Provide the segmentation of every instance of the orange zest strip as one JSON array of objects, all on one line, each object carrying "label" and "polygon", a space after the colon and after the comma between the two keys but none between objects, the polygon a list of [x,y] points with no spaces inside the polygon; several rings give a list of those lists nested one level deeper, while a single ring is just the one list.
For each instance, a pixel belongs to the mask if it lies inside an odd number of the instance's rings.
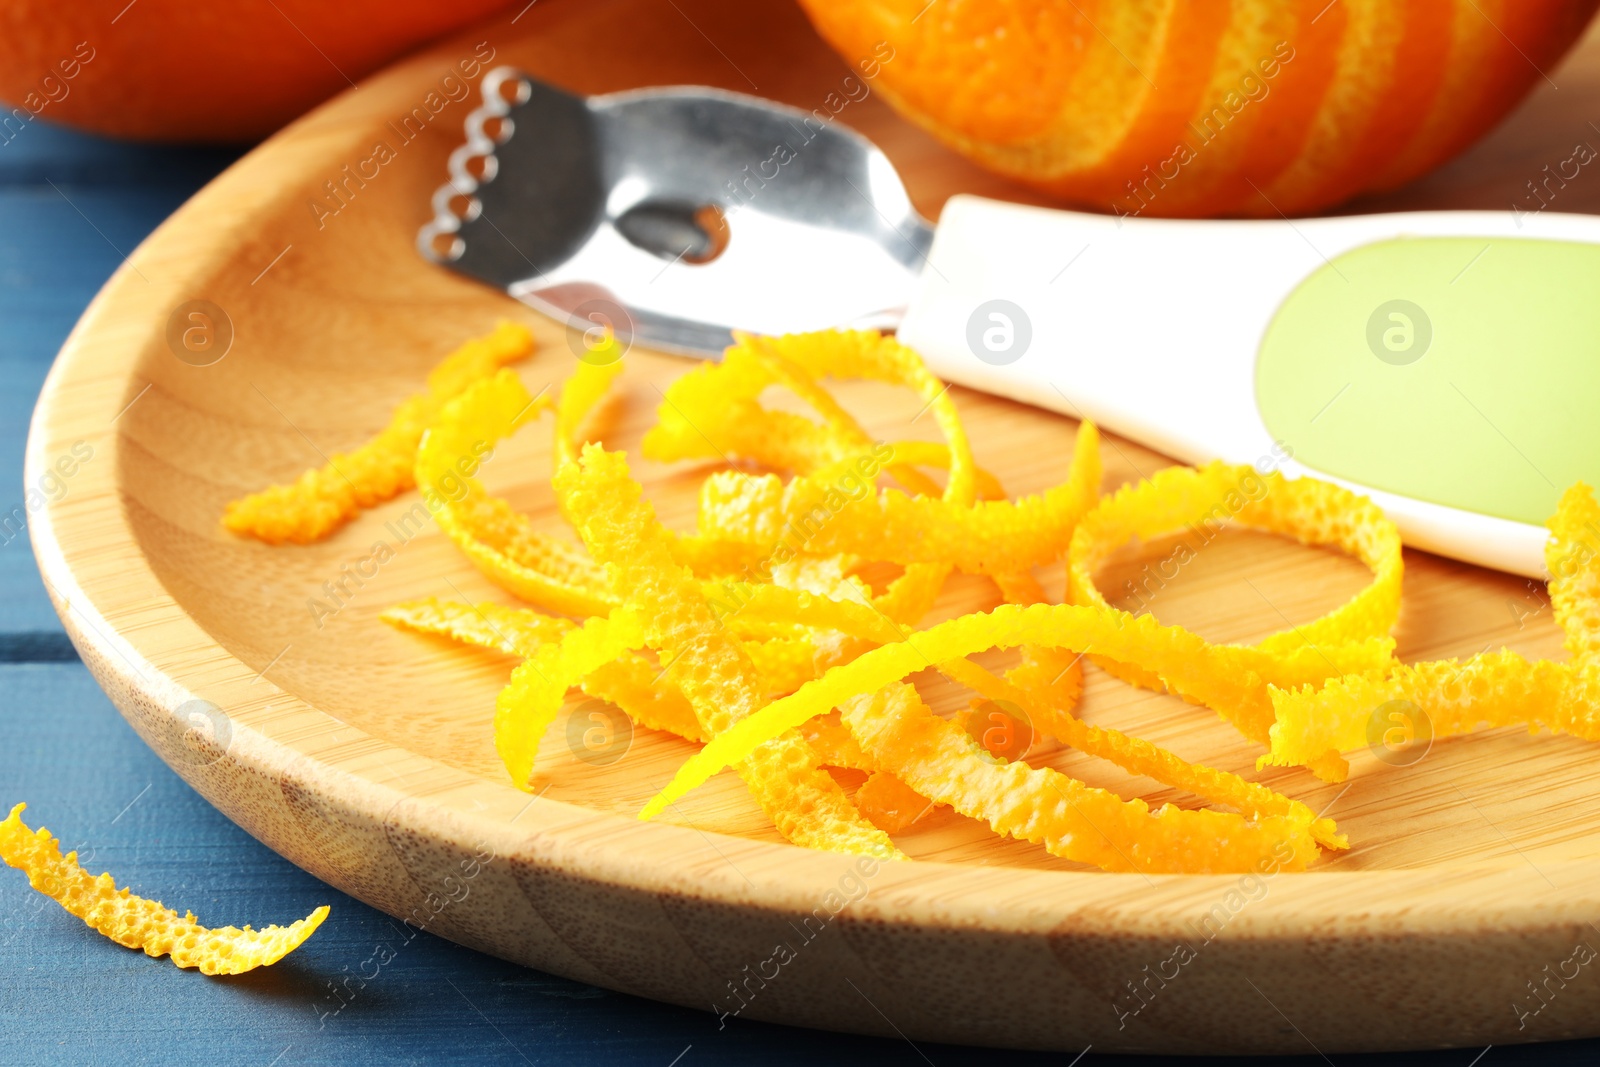
[{"label": "orange zest strip", "polygon": [[[925,467],[948,471],[952,460],[950,447],[944,443],[916,440],[903,440],[890,443],[895,460],[887,470],[909,491],[931,496],[939,495],[936,484],[924,477],[918,478],[916,468]],[[975,499],[992,501],[1005,500],[1008,496],[998,477],[983,467],[974,464]]]},{"label": "orange zest strip", "polygon": [[498,585],[522,599],[557,613],[580,615],[606,614],[616,602],[606,586],[603,574],[581,547],[537,531],[529,518],[511,507],[504,499],[490,495],[474,475],[498,442],[535,418],[551,403],[545,395],[531,396],[514,373],[506,369],[494,377],[475,383],[445,407],[425,436],[416,456],[416,474],[425,502],[443,530],[477,568]]},{"label": "orange zest strip", "polygon": [[1600,661],[1594,654],[1600,642],[1600,511],[1589,487],[1579,482],[1566,491],[1548,525],[1553,535],[1546,548],[1550,595],[1557,623],[1563,628],[1572,662],[1531,661],[1508,650],[1483,653],[1465,660],[1429,661],[1352,673],[1321,685],[1281,686],[1270,689],[1275,718],[1270,737],[1271,751],[1261,762],[1279,765],[1306,765],[1329,780],[1342,781],[1349,767],[1340,754],[1383,742],[1392,712],[1413,729],[1424,728],[1433,740],[1507,725],[1519,725],[1600,741]]},{"label": "orange zest strip", "polygon": [[1523,725],[1600,741],[1600,667],[1528,660],[1504,649],[1461,660],[1429,661],[1335,679],[1321,686],[1270,690],[1277,721],[1271,732],[1272,752],[1262,763],[1332,767],[1328,780],[1342,781],[1349,767],[1338,754],[1380,742],[1387,725],[1386,707],[1397,700],[1414,729],[1424,723],[1434,740],[1509,725]]},{"label": "orange zest strip", "polygon": [[462,643],[495,650],[517,656],[531,655],[540,644],[559,640],[576,625],[570,620],[488,602],[469,604],[428,599],[406,602],[385,609],[380,615],[380,620],[402,629],[449,637]]},{"label": "orange zest strip", "polygon": [[47,829],[31,830],[21,819],[26,804],[17,804],[0,824],[0,860],[26,874],[32,886],[104,936],[128,948],[140,949],[153,958],[167,955],[179,968],[196,968],[206,975],[235,975],[275,963],[310,937],[330,912],[325,905],[287,927],[271,926],[261,929],[226,927],[213,929],[199,925],[191,912],[182,916],[158,902],[133,895],[127,888],[118,889],[109,873],[91,876],[78,865],[76,851],[62,856],[58,842]]},{"label": "orange zest strip", "polygon": [[931,813],[938,806],[891,773],[886,771],[874,771],[859,788],[853,798],[861,813],[886,833],[895,834],[906,831]]},{"label": "orange zest strip", "polygon": [[1098,498],[1101,471],[1097,432],[1090,422],[1080,425],[1068,481],[1044,493],[1011,501],[981,501],[969,504],[887,490],[844,507],[830,506],[840,491],[820,474],[784,482],[774,476],[721,471],[707,478],[701,492],[700,526],[704,535],[766,546],[776,545],[790,530],[814,527],[806,543],[808,552],[853,554],[904,564],[924,563],[951,566],[968,573],[1009,574],[1059,558],[1075,525]]},{"label": "orange zest strip", "polygon": [[[622,456],[589,444],[577,463],[563,465],[554,483],[565,508],[595,556],[606,568],[614,589],[626,592],[628,610],[640,620],[641,636],[663,658],[667,676],[686,696],[706,733],[714,737],[765,703],[757,672],[735,638],[721,626],[691,572],[673,559],[667,538]],[[799,735],[782,732],[740,755],[740,773],[779,832],[796,843],[836,851],[902,858],[888,837],[860,815],[834,780],[822,768],[818,756]]]},{"label": "orange zest strip", "polygon": [[1600,508],[1589,485],[1579,482],[1566,490],[1549,525],[1553,537],[1546,545],[1546,566],[1550,576],[1548,589],[1556,620],[1566,634],[1565,646],[1575,660],[1587,660],[1600,652]]},{"label": "orange zest strip", "polygon": [[[379,617],[397,628],[450,638],[461,643],[519,657],[533,656],[541,645],[558,641],[577,626],[569,620],[491,603],[469,604],[429,599],[399,604],[384,610]],[[693,710],[678,689],[662,677],[660,667],[630,652],[583,677],[579,684],[584,694],[616,704],[640,725],[669,732],[693,741],[705,740]],[[756,665],[768,693],[791,692],[819,673],[826,654],[808,637],[743,642],[742,646]],[[846,648],[852,643],[843,638],[837,643]]]},{"label": "orange zest strip", "polygon": [[[873,692],[923,669],[989,649],[1031,644],[1081,650],[1091,646],[1120,661],[1139,663],[1159,673],[1179,694],[1213,708],[1234,724],[1267,740],[1273,709],[1260,673],[1243,665],[1252,662],[1263,671],[1275,665],[1265,654],[1246,649],[1217,648],[1179,627],[1162,627],[1151,618],[1094,606],[1064,605],[1001,606],[990,612],[962,616],[865,653],[765,707],[714,737],[640,813],[646,820],[757,745],[861,694]],[[1290,673],[1312,673],[1313,651],[1297,653]],[[1356,647],[1370,660],[1388,653],[1388,643],[1376,641]]]},{"label": "orange zest strip", "polygon": [[815,718],[804,724],[798,731],[817,753],[825,765],[870,772],[876,769],[869,757],[864,753],[855,737],[841,722],[837,713],[829,713]]},{"label": "orange zest strip", "polygon": [[[429,599],[399,604],[385,610],[379,617],[398,628],[450,638],[461,643],[519,657],[533,656],[541,645],[562,640],[577,624],[528,610],[487,603],[475,605]],[[641,725],[668,732],[692,741],[704,741],[706,736],[689,703],[678,688],[662,675],[661,668],[636,654],[628,653],[583,677],[579,684],[585,694],[615,704]],[[819,674],[814,662],[823,655],[809,638],[742,642],[742,646],[758,669],[768,692],[790,692]],[[825,716],[810,723],[804,734],[824,765],[869,771],[873,769],[851,734],[840,725],[837,716]]]},{"label": "orange zest strip", "polygon": [[627,653],[645,647],[645,628],[635,612],[619,608],[609,616],[594,616],[553,643],[541,645],[513,671],[510,681],[497,698],[494,728],[496,748],[514,783],[521,789],[531,790],[532,771],[542,736],[559,713],[568,690],[578,686],[584,678]]},{"label": "orange zest strip", "polygon": [[634,721],[646,727],[667,732],[691,741],[702,742],[707,736],[692,707],[679,688],[664,681],[660,666],[639,655],[628,655],[596,669],[582,680],[582,689],[589,696],[610,702],[622,710]]},{"label": "orange zest strip", "polygon": [[729,457],[753,460],[771,468],[809,473],[839,459],[842,441],[840,425],[816,421],[788,411],[772,409],[758,402],[762,392],[780,382],[773,364],[748,347],[735,344],[715,363],[702,363],[675,379],[667,388],[657,414],[657,421],[645,435],[640,449],[646,458],[662,462],[685,460],[719,460]]},{"label": "orange zest strip", "polygon": [[[747,588],[744,606],[723,616],[735,633],[766,633],[766,640],[742,641],[742,647],[755,663],[769,692],[790,692],[831,665],[869,646],[899,636],[894,627],[868,606],[781,587]],[[576,626],[570,620],[486,602],[475,605],[429,598],[395,605],[382,612],[379,618],[401,629],[449,637],[459,642],[521,656],[531,655],[539,645],[560,639]],[[843,631],[825,639],[815,631]],[[719,593],[721,588],[708,584],[702,588]]]},{"label": "orange zest strip", "polygon": [[1373,571],[1373,581],[1348,602],[1319,619],[1277,633],[1255,646],[1269,653],[1388,636],[1398,615],[1403,569],[1399,531],[1371,501],[1341,487],[1311,478],[1287,479],[1275,472],[1261,473],[1251,466],[1213,463],[1200,468],[1171,467],[1102,499],[1074,530],[1068,555],[1069,603],[1103,605],[1108,602],[1094,583],[1094,572],[1117,546],[1135,538],[1147,540],[1188,528],[1191,535],[1174,552],[1197,552],[1190,542],[1197,540],[1202,548],[1227,522],[1292,537],[1308,545],[1333,545],[1357,557]]},{"label": "orange zest strip", "polygon": [[1043,845],[1052,854],[1112,871],[1155,873],[1213,873],[1257,870],[1269,866],[1301,871],[1320,854],[1308,830],[1310,821],[1275,815],[1252,820],[1241,815],[1209,810],[1184,810],[1168,805],[1153,813],[1141,799],[1125,800],[1053,770],[987,758],[962,728],[933,714],[910,684],[899,683],[845,701],[840,715],[873,759],[918,793],[988,823],[997,833]]},{"label": "orange zest strip", "polygon": [[[379,616],[387,623],[415,632],[445,636],[462,643],[521,657],[534,656],[541,645],[558,641],[577,627],[569,620],[490,603],[473,605],[430,599],[392,606]],[[579,681],[584,694],[615,704],[641,725],[697,741],[704,739],[690,706],[673,687],[655,684],[660,669],[630,652],[613,661],[599,666]]]},{"label": "orange zest strip", "polygon": [[623,369],[622,357],[614,337],[608,331],[600,348],[596,348],[590,358],[580,360],[577,367],[563,385],[557,407],[554,445],[557,465],[576,461],[583,445],[588,443],[582,432],[584,422],[608,392]]},{"label": "orange zest strip", "polygon": [[[1032,692],[1034,701],[1051,707],[1053,714],[1062,715],[1070,713],[1081,697],[1083,685],[1082,654],[1071,650],[1035,645],[1026,645],[1022,647],[1021,662],[1005,673],[1007,684]],[[1031,571],[992,576],[1006,603],[1024,605],[1047,602],[1044,593]]]},{"label": "orange zest strip", "polygon": [[222,521],[227,530],[272,543],[312,543],[328,536],[362,511],[417,486],[414,470],[417,449],[426,428],[447,402],[504,365],[530,356],[535,344],[526,326],[502,321],[493,334],[466,342],[442,362],[429,376],[427,391],[408,398],[395,410],[387,427],[351,453],[333,455],[325,466],[308,470],[293,483],[275,486],[227,504]]},{"label": "orange zest strip", "polygon": [[1111,762],[1133,775],[1146,776],[1219,805],[1234,808],[1252,820],[1280,816],[1308,826],[1314,840],[1331,850],[1348,848],[1348,839],[1338,832],[1333,819],[1319,819],[1305,805],[1258,783],[1250,782],[1231,773],[1188,762],[1160,746],[1109,728],[1090,726],[1050,705],[1036,692],[1018,687],[964,658],[939,664],[941,673],[991,700],[1011,702],[1021,708],[1034,726],[1042,732],[1086,754]]},{"label": "orange zest strip", "polygon": [[[930,374],[914,352],[876,333],[828,333],[759,338],[739,335],[720,363],[705,365],[677,379],[665,394],[656,425],[644,439],[645,456],[662,460],[741,456],[816,479],[830,488],[824,499],[830,512],[811,512],[777,545],[746,544],[756,558],[784,558],[812,548],[809,543],[815,519],[869,494],[879,471],[886,470],[914,492],[936,497],[937,486],[913,466],[922,462],[951,471],[943,497],[957,504],[970,504],[975,491],[988,497],[1004,495],[996,479],[976,467],[957,414],[943,386]],[[875,442],[816,380],[823,375],[844,378],[868,378],[911,388],[923,396],[949,439],[948,446],[912,441],[899,456],[896,447]],[[952,568],[931,562],[908,567],[874,603],[881,612],[900,623],[913,623],[930,609]],[[822,425],[785,411],[768,409],[758,401],[763,391],[776,384],[787,388],[822,416]]]},{"label": "orange zest strip", "polygon": [[[645,457],[662,461],[742,457],[778,469],[809,475],[870,446],[873,440],[818,382],[818,377],[868,378],[910,388],[929,401],[939,396],[937,418],[947,435],[960,423],[941,386],[914,352],[876,333],[825,332],[763,339],[740,334],[719,363],[705,364],[676,379],[668,388],[655,425],[642,443]],[[915,492],[935,496],[930,482],[911,469],[918,465],[970,471],[980,496],[1004,496],[997,480],[974,465],[964,434],[957,433],[948,446],[929,442],[905,442],[890,470]],[[822,423],[760,404],[761,394],[775,384],[787,388],[821,416]]]},{"label": "orange zest strip", "polygon": [[[928,496],[940,496],[934,482],[914,467],[916,455],[939,460],[949,476],[942,498],[957,504],[971,504],[980,485],[997,482],[976,467],[961,421],[947,395],[915,353],[877,335],[862,334],[849,337],[865,349],[852,355],[827,357],[828,343],[817,344],[818,335],[795,335],[774,339],[737,335],[736,351],[753,353],[771,374],[813,407],[824,419],[835,438],[832,463],[797,473],[813,475],[836,490],[859,484],[862,497],[870,492],[879,465],[913,492]],[[911,388],[926,399],[947,438],[947,445],[913,444],[902,454],[876,443],[815,379],[819,374],[874,379]],[[910,565],[873,604],[880,613],[900,623],[913,624],[932,607],[952,569],[942,562]],[[835,510],[833,493],[824,498],[829,511]],[[868,455],[883,462],[862,465],[862,457]],[[810,551],[809,536],[803,544]]]}]

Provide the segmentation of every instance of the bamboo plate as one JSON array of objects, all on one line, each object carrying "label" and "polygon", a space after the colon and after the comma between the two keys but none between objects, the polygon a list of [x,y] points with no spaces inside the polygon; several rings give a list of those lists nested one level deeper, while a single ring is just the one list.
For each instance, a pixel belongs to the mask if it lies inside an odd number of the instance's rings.
[{"label": "bamboo plate", "polygon": [[[699,80],[817,107],[846,73],[790,6],[715,0],[570,1],[529,7],[378,75],[264,144],[195,197],[130,257],[68,340],[42,394],[27,453],[29,483],[69,456],[68,493],[33,519],[40,567],[82,657],[140,735],[220,810],[295,863],[362,900],[468,946],[597,985],[742,1017],[923,1040],[1062,1049],[1295,1052],[1485,1044],[1600,1033],[1600,980],[1573,974],[1578,943],[1600,944],[1600,796],[1590,744],[1509,731],[1439,743],[1415,766],[1393,769],[1362,754],[1344,788],[1283,771],[1262,778],[1338,818],[1355,846],[1304,874],[1265,878],[1116,876],[1082,869],[949,814],[902,837],[915,861],[853,876],[849,859],[783,845],[728,774],[692,795],[677,826],[630,819],[687,753],[687,744],[641,729],[618,761],[603,767],[573,757],[560,721],[545,745],[537,799],[512,788],[492,750],[489,719],[508,661],[388,629],[376,614],[404,597],[503,599],[434,528],[404,529],[411,498],[377,509],[320,546],[273,548],[227,536],[217,521],[224,502],[364,439],[448,348],[507,314],[530,322],[544,349],[522,372],[532,388],[561,381],[573,364],[566,334],[520,306],[423,263],[411,244],[468,109],[446,77],[476,52],[584,91]],[[1335,606],[1366,580],[1355,562],[1259,536],[1223,534],[1151,596],[1158,615],[1221,640],[1252,639]],[[1399,651],[1408,659],[1470,654],[1502,642],[1531,655],[1560,654],[1543,586],[1409,552]],[[1510,130],[1408,198],[1407,206],[1498,206],[1538,169],[1541,145],[1566,144],[1584,100],[1543,93]],[[1256,753],[1207,711],[1130,688],[1090,668],[1083,714],[1247,775]],[[1073,424],[1051,415],[958,390],[981,460],[1019,494],[1053,484],[1067,469]],[[929,214],[957,189],[1028,198],[971,168],[890,114],[873,95],[839,115],[886,148]],[[665,383],[685,362],[635,350],[615,401],[595,427],[610,446],[635,449]],[[486,468],[486,479],[554,531],[546,429],[510,441]],[[233,335],[224,359],[207,365],[167,338],[176,308],[201,299],[224,311]],[[933,436],[911,397],[865,386],[842,393],[878,435]],[[687,526],[700,470],[637,465],[667,521]],[[1160,803],[1169,793],[1059,751],[1047,759],[1097,784],[1126,786]],[[1161,466],[1160,456],[1116,440],[1107,449],[1108,487]],[[1152,545],[1111,565],[1105,585],[1145,582],[1169,546]],[[990,606],[992,591],[976,580],[952,585],[941,614]],[[349,180],[381,139],[394,151],[373,177]],[[1559,72],[1565,83],[1591,79],[1592,47]],[[1171,964],[1180,941],[1194,958]]]}]

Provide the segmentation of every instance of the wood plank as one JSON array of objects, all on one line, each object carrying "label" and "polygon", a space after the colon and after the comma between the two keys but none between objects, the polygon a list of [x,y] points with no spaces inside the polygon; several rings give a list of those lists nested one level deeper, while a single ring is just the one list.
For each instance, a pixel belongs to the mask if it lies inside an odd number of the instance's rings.
[{"label": "wood plank", "polygon": [[[0,332],[0,661],[71,656],[33,560],[26,530],[31,499],[21,479],[22,452],[33,407],[50,364],[84,306],[134,247],[166,216],[239,154],[238,148],[139,145],[81,133],[43,120],[9,132],[0,147],[0,314],[7,328]],[[34,503],[72,490],[50,481],[31,498]]]},{"label": "wood plank", "polygon": [[243,146],[180,146],[139,144],[83,133],[42,119],[17,130],[7,128],[6,139],[0,141],[0,187],[39,186],[47,189],[52,182],[59,186],[99,187],[111,190],[128,190],[132,187],[154,187],[176,191],[184,195],[201,186],[241,154]]}]

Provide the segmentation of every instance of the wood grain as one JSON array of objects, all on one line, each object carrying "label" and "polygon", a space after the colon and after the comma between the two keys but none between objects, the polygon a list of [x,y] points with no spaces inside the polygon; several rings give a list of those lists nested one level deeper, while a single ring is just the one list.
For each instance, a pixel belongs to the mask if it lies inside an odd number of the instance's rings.
[{"label": "wood grain", "polygon": [[[689,751],[684,743],[640,729],[623,759],[604,768],[573,759],[558,721],[541,754],[537,799],[512,788],[492,750],[488,718],[510,662],[388,629],[376,619],[383,606],[415,596],[504,600],[433,528],[403,541],[386,525],[413,505],[393,501],[319,546],[274,549],[228,536],[217,523],[224,502],[363,440],[452,344],[507,314],[529,322],[544,349],[522,372],[531,389],[561,382],[574,363],[566,335],[548,320],[419,260],[411,245],[470,103],[450,104],[333,215],[309,207],[484,39],[502,61],[586,93],[646,84],[702,81],[815,107],[847,72],[790,7],[711,0],[569,2],[537,5],[396,66],[280,133],[206,188],[133,254],[74,330],[46,385],[28,448],[29,481],[83,440],[96,451],[33,529],[42,573],[83,657],[140,735],[218,808],[293,862],[362,899],[474,948],[587,982],[696,1007],[738,1008],[733,992],[841,885],[850,861],[782,845],[732,776],[722,775],[685,802],[676,824],[641,825],[629,818]],[[1590,919],[1600,911],[1600,792],[1591,781],[1596,750],[1580,741],[1502,732],[1439,743],[1417,766],[1397,771],[1362,755],[1345,787],[1282,770],[1259,777],[1338,818],[1355,847],[1308,872],[1241,886],[1238,878],[1113,876],[1082,869],[949,814],[902,838],[913,863],[886,866],[776,977],[747,986],[745,1017],[918,1039],[1057,1049],[1294,1052],[1484,1044],[1600,1033],[1600,981],[1572,979],[1522,1028],[1515,1007],[1583,941],[1600,942]],[[1221,640],[1250,640],[1336,606],[1366,580],[1355,562],[1259,536],[1229,533],[1210,545],[1150,602],[1158,616]],[[1407,659],[1469,654],[1503,644],[1532,655],[1560,654],[1543,585],[1409,552],[1399,651]],[[1539,93],[1501,135],[1394,205],[1501,207],[1535,159],[1530,127],[1564,146],[1574,93]],[[1256,753],[1208,711],[1130,688],[1090,668],[1083,713],[1212,764],[1251,775]],[[1050,414],[957,390],[979,457],[1016,494],[1041,489],[1065,476],[1075,425]],[[927,214],[957,190],[1031,200],[1018,188],[974,169],[896,118],[873,96],[840,116],[885,147]],[[635,451],[663,387],[686,363],[635,349],[614,399],[594,426],[608,446]],[[553,532],[563,529],[548,492],[548,435],[530,431],[498,450],[484,477]],[[164,339],[169,313],[194,298],[225,308],[236,337],[225,359],[202,368],[177,360]],[[874,434],[934,437],[912,396],[863,386],[840,391]],[[635,464],[667,522],[686,528],[703,468]],[[308,603],[384,540],[395,553],[342,609],[319,622]],[[1199,949],[1175,979],[1151,981],[1144,1010],[1123,1018],[1114,1004],[1182,939]],[[1060,751],[1047,762],[1129,796],[1192,802]],[[1153,471],[1167,461],[1128,441],[1108,442],[1108,487]],[[952,582],[940,616],[994,604],[985,582]],[[1157,542],[1115,560],[1103,583],[1114,589],[1163,551]],[[1555,80],[1582,86],[1600,66],[1593,37]],[[1198,942],[1192,926],[1221,905],[1229,918],[1216,939]],[[1600,200],[1575,181],[1568,210]],[[955,707],[961,695],[929,687],[937,706]],[[192,721],[196,698],[222,710]],[[1059,596],[1059,567],[1042,576]]]}]

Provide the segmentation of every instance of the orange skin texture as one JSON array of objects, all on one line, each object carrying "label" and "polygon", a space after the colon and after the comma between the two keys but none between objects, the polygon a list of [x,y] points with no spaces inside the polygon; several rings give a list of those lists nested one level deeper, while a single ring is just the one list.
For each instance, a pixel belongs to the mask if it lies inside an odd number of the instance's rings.
[{"label": "orange skin texture", "polygon": [[279,0],[213,4],[184,0],[91,0],[0,0],[0,100],[43,118],[118,137],[167,142],[242,142],[260,139],[403,52],[506,6],[507,0],[455,0],[447,5],[425,0]]},{"label": "orange skin texture", "polygon": [[[1127,216],[1260,217],[1313,213],[1365,193],[1390,190],[1423,175],[1473,144],[1548,76],[1586,28],[1600,0],[1329,0],[1076,0],[938,0],[800,0],[821,35],[904,115],[977,162],[1084,208]],[[1209,130],[1201,123],[1225,109]]]}]

